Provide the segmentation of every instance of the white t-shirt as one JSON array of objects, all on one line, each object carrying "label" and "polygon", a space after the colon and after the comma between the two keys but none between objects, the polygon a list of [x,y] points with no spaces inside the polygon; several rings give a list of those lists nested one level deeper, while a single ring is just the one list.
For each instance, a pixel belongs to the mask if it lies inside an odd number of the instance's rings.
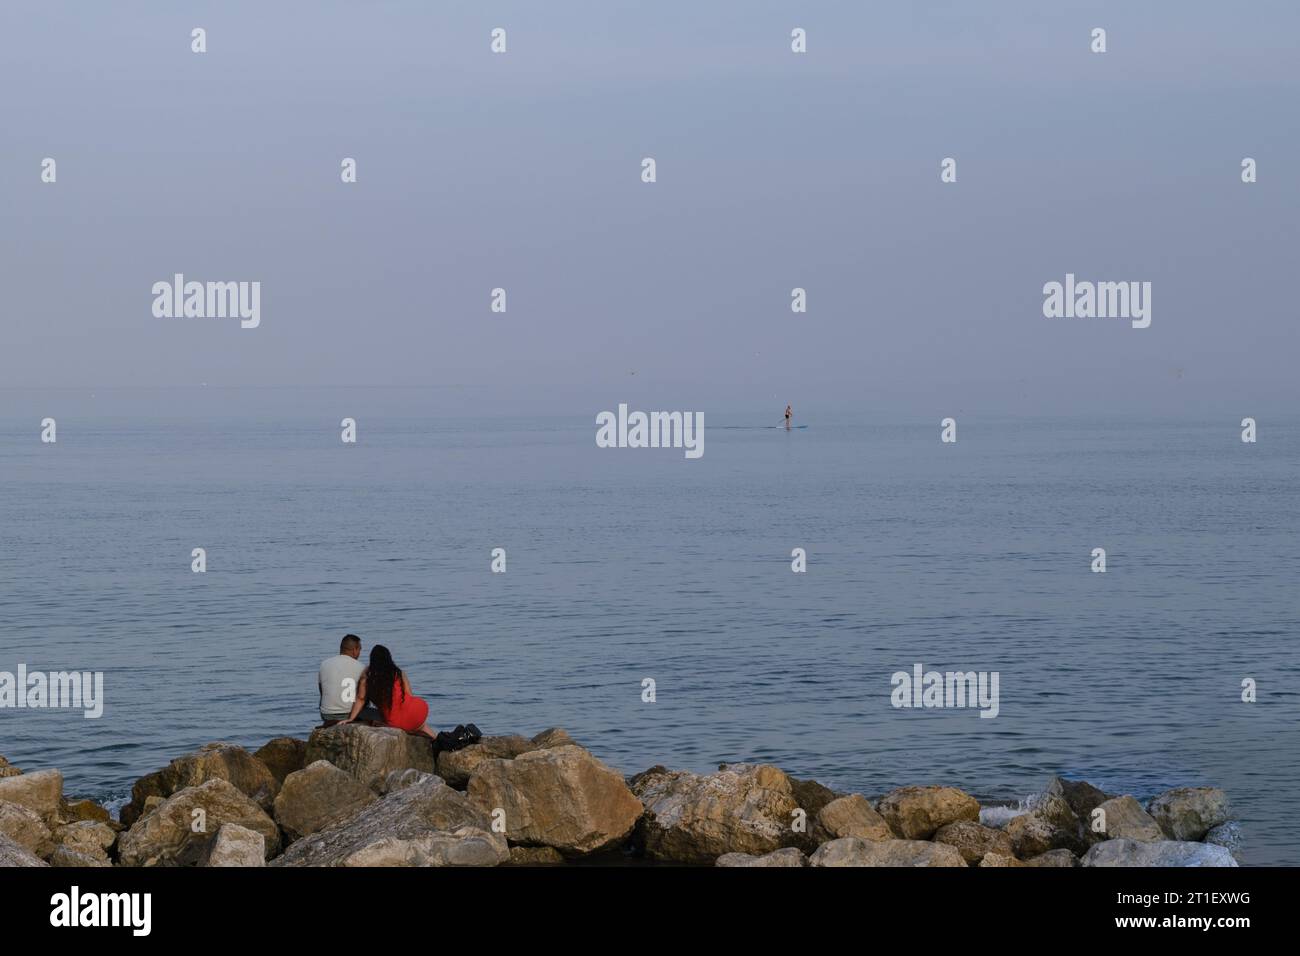
[{"label": "white t-shirt", "polygon": [[340,654],[322,661],[319,670],[319,680],[321,691],[320,711],[322,715],[336,716],[341,714],[345,717],[350,713],[357,696],[357,688],[365,668],[361,662],[347,655]]}]

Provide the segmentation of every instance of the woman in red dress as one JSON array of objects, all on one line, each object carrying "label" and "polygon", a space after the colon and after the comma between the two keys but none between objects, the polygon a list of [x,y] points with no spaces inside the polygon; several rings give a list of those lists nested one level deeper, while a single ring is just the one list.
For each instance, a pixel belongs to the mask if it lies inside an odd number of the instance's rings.
[{"label": "woman in red dress", "polygon": [[382,645],[374,645],[370,656],[369,665],[361,677],[357,691],[357,698],[345,724],[353,721],[369,699],[378,707],[387,726],[396,727],[406,732],[436,738],[436,732],[427,725],[428,707],[426,702],[413,694],[407,676],[395,663],[388,649]]}]

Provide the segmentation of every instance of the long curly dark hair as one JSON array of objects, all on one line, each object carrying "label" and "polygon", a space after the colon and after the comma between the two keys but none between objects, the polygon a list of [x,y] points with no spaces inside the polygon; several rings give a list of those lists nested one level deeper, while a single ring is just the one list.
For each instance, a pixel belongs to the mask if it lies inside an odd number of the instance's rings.
[{"label": "long curly dark hair", "polygon": [[367,685],[367,697],[383,711],[391,710],[394,684],[402,675],[401,669],[397,667],[388,649],[382,645],[375,645],[370,654],[366,677]]}]

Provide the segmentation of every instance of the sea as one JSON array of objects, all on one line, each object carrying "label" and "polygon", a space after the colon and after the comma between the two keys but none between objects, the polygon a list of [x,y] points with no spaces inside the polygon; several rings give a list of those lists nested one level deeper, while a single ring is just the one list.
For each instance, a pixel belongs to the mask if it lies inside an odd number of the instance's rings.
[{"label": "sea", "polygon": [[[837,789],[875,796],[907,784],[956,785],[990,804],[1023,802],[1057,774],[1144,799],[1174,786],[1223,787],[1244,827],[1243,864],[1300,864],[1294,793],[1299,789],[1300,418],[1260,420],[1257,442],[1243,443],[1238,414],[1209,418],[958,416],[957,442],[942,443],[939,416],[878,415],[856,408],[795,409],[799,430],[780,427],[781,402],[766,414],[705,407],[705,454],[694,460],[675,448],[597,448],[595,416],[620,398],[567,414],[442,414],[437,401],[370,409],[369,394],[333,392],[317,402],[180,393],[129,404],[86,393],[5,402],[0,417],[0,671],[102,671],[105,703],[98,719],[74,709],[0,709],[0,753],[25,770],[60,768],[68,795],[122,804],[134,780],[210,740],[255,747],[279,735],[306,736],[317,722],[317,666],[348,632],[389,648],[440,729],[472,721],[489,735],[563,727],[607,764],[629,775],[657,764],[703,772],[729,762],[767,762]],[[922,670],[997,673],[997,716],[982,717],[979,707],[896,707],[894,675]],[[56,442],[43,442],[40,407],[56,422]],[[343,418],[355,417],[357,442],[342,442]],[[194,549],[205,549],[206,571],[193,571]],[[504,549],[505,572],[492,571],[494,549]]]}]

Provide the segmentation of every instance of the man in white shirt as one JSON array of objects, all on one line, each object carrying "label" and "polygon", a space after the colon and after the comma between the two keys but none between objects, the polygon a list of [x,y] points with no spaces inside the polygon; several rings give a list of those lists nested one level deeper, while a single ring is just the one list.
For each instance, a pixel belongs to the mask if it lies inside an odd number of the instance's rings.
[{"label": "man in white shirt", "polygon": [[320,695],[320,714],[325,728],[348,718],[357,694],[357,688],[365,668],[359,659],[361,655],[361,639],[355,635],[349,634],[342,639],[338,655],[324,660],[319,667],[318,684]]}]

